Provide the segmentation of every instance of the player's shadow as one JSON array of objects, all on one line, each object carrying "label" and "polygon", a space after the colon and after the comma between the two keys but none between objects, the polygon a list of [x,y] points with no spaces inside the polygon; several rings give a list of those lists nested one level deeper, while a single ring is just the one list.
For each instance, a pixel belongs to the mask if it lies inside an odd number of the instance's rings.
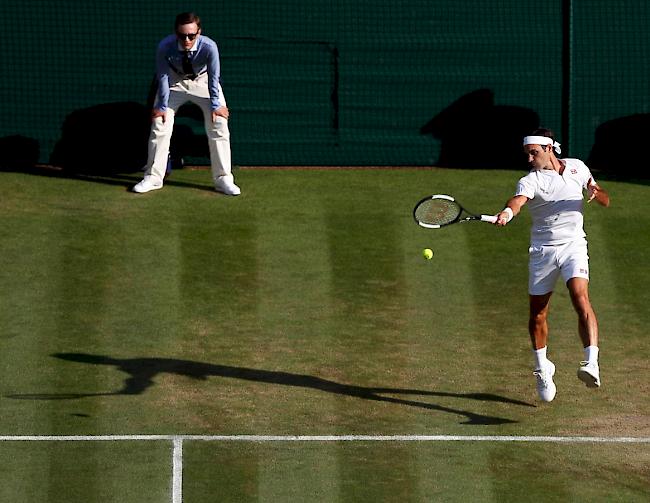
[{"label": "player's shadow", "polygon": [[635,179],[650,180],[650,173],[647,169],[647,161],[642,147],[650,134],[650,114],[636,114],[630,116],[620,117],[606,122],[598,126],[595,133],[595,141],[590,154],[586,162],[590,169],[602,173],[606,173],[610,178],[621,179]]},{"label": "player's shadow", "polygon": [[149,132],[150,114],[144,105],[133,102],[118,102],[114,103],[104,103],[71,112],[62,123],[61,136],[55,145],[50,157],[50,164],[58,167],[69,173],[100,175],[120,173],[129,173],[140,170],[146,162],[147,152],[147,140]]},{"label": "player's shadow", "polygon": [[492,394],[478,393],[455,393],[384,387],[367,387],[340,383],[315,376],[199,362],[185,360],[162,358],[146,358],[118,359],[107,356],[78,353],[57,353],[52,356],[62,360],[97,365],[108,365],[128,374],[122,389],[115,391],[91,393],[43,394],[10,394],[7,398],[41,400],[60,400],[99,396],[132,395],[139,395],[155,384],[154,378],[160,374],[167,373],[188,377],[199,380],[205,380],[209,377],[231,378],[264,383],[306,388],[373,401],[385,402],[464,416],[466,420],[462,424],[479,425],[494,425],[517,422],[506,418],[484,415],[427,402],[392,396],[389,395],[453,398],[486,402],[495,402],[527,407],[535,407],[531,404]]},{"label": "player's shadow", "polygon": [[20,135],[13,135],[0,138],[0,171],[32,171],[38,162],[40,153],[39,141],[33,138]]},{"label": "player's shadow", "polygon": [[[78,177],[93,176],[92,181],[99,182],[106,181],[110,183],[121,174],[141,173],[147,161],[147,153],[151,122],[150,107],[134,102],[117,102],[100,104],[71,112],[64,120],[61,130],[61,135],[54,147],[49,159],[49,164],[61,170],[61,175]],[[184,106],[179,109],[170,146],[170,153],[173,165],[177,169],[182,166],[182,157],[209,158],[207,138],[205,134],[201,135],[195,134],[191,126],[199,119],[198,125],[203,125],[201,112],[198,107]]]},{"label": "player's shadow", "polygon": [[535,111],[523,107],[495,104],[494,93],[488,89],[479,89],[461,97],[420,128],[420,134],[429,135],[440,142],[440,153],[436,165],[440,167],[482,169],[526,169],[526,162],[522,146],[522,138],[531,131],[539,127],[540,118]]}]

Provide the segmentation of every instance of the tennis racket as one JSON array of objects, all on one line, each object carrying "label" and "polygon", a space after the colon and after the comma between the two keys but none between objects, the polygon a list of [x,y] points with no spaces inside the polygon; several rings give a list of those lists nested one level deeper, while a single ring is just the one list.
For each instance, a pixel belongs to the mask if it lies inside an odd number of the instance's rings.
[{"label": "tennis racket", "polygon": [[452,197],[448,195],[437,194],[424,198],[417,203],[413,211],[413,215],[416,222],[421,226],[427,228],[434,229],[460,222],[466,222],[476,220],[492,223],[496,223],[497,217],[492,215],[477,215],[470,213],[466,210]]}]

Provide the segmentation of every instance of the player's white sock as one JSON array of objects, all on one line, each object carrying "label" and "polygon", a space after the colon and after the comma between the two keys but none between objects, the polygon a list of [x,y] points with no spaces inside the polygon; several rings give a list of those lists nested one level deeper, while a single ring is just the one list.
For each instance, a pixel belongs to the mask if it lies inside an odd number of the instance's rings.
[{"label": "player's white sock", "polygon": [[584,348],[584,360],[588,362],[588,363],[597,362],[598,360],[599,349],[598,346],[591,345]]},{"label": "player's white sock", "polygon": [[533,353],[535,361],[536,369],[540,369],[545,366],[548,360],[547,357],[547,346],[536,350],[533,349]]}]

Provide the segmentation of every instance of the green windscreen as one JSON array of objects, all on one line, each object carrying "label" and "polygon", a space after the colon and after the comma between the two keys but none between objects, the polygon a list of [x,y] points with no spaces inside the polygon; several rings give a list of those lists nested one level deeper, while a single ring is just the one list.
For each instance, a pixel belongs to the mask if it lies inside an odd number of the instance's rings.
[{"label": "green windscreen", "polygon": [[[297,0],[220,2],[197,0],[191,5],[203,20],[203,33],[217,41],[221,55],[223,89],[229,106],[233,162],[237,165],[433,165],[461,167],[521,167],[520,137],[539,124],[555,130],[567,153],[584,158],[591,156],[598,128],[611,121],[648,112],[649,35],[650,2],[607,2],[592,0],[557,1],[503,0],[471,1]],[[0,89],[0,158],[14,158],[19,143],[41,162],[135,170],[146,158],[148,103],[158,41],[171,32],[179,4],[171,0],[102,2],[5,0],[0,3],[3,40]],[[203,124],[190,107],[181,115],[173,149],[196,162],[207,162]]]}]

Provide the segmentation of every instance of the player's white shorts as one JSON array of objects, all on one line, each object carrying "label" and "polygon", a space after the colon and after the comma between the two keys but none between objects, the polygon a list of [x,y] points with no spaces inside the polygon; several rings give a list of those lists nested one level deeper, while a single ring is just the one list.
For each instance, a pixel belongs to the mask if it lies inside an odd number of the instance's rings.
[{"label": "player's white shorts", "polygon": [[580,277],[589,280],[589,271],[587,245],[586,240],[579,240],[559,245],[551,246],[530,246],[529,251],[529,294],[534,295],[542,295],[553,291],[558,278],[561,274],[566,284],[572,278]]}]

